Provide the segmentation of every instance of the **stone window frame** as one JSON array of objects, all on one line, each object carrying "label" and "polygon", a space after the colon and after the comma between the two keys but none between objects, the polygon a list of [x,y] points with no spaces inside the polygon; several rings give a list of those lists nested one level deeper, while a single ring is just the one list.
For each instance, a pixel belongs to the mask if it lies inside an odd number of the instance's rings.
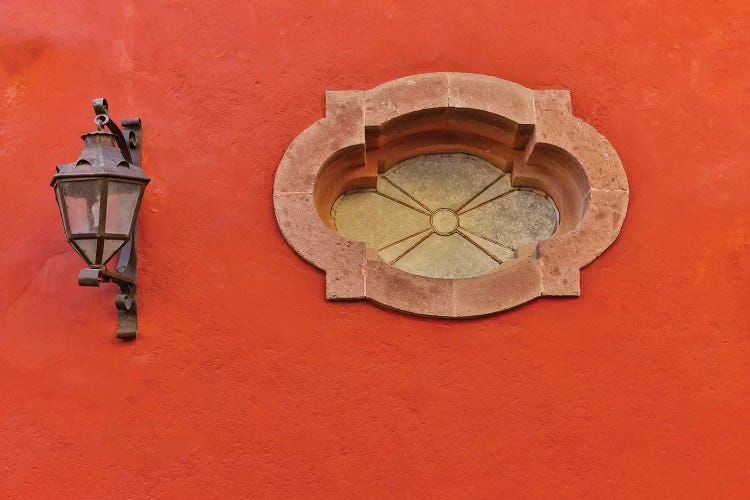
[{"label": "stone window frame", "polygon": [[[326,297],[330,300],[366,299],[396,310],[429,317],[459,318],[484,316],[512,308],[542,296],[580,296],[580,269],[592,262],[615,241],[623,224],[629,197],[627,177],[616,151],[603,135],[573,114],[568,90],[534,90],[491,76],[460,73],[435,73],[410,76],[387,82],[369,90],[326,92],[326,115],[295,138],[279,163],[274,184],[274,206],[278,224],[285,239],[300,256],[326,273]],[[519,250],[519,256],[495,272],[471,278],[432,278],[410,274],[384,263],[365,243],[346,239],[333,230],[330,210],[338,196],[351,189],[373,187],[379,174],[407,157],[440,152],[462,152],[475,155],[510,173],[512,185],[527,186],[548,193],[560,211],[560,227],[551,238]]]}]

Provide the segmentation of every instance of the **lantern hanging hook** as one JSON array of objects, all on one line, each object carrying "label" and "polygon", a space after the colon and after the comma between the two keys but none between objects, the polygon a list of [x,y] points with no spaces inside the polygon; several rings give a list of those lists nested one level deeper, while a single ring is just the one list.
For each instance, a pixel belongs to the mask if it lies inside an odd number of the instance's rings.
[{"label": "lantern hanging hook", "polygon": [[108,116],[103,114],[100,114],[95,116],[94,121],[98,131],[100,131],[100,132],[104,130],[104,126],[109,122],[109,118]]},{"label": "lantern hanging hook", "polygon": [[[108,104],[106,98],[97,98],[93,100],[93,109],[96,114],[94,121],[98,131],[103,131],[105,125],[115,137],[118,146],[125,160],[130,163],[134,163],[130,148],[137,146],[137,136],[131,131],[127,132],[129,136],[127,140],[120,129],[109,117]],[[140,125],[140,119],[137,124]]]}]

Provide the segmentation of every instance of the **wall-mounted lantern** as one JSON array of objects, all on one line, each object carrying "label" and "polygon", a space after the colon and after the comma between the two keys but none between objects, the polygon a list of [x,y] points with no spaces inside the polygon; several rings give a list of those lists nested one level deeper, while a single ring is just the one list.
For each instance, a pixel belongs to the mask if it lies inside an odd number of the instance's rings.
[{"label": "wall-mounted lantern", "polygon": [[[115,302],[118,311],[118,324],[116,336],[122,339],[134,339],[137,331],[136,300],[137,246],[137,217],[145,187],[150,180],[140,167],[141,123],[139,118],[122,120],[123,131],[109,118],[107,99],[95,99],[93,103],[97,131],[81,136],[85,143],[78,160],[58,166],[51,184],[54,189],[68,242],[89,266],[79,273],[79,286],[98,286],[103,282],[113,282],[121,288]],[[119,259],[114,270],[107,269],[106,264],[119,251]]]}]

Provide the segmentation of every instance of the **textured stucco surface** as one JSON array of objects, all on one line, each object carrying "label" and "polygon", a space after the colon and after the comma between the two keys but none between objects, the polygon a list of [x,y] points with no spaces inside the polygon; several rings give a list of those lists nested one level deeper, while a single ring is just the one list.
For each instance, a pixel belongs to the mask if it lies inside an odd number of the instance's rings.
[{"label": "textured stucco surface", "polygon": [[[750,7],[743,1],[691,2],[451,2],[383,1],[376,5],[338,1],[240,2],[64,2],[5,0],[0,6],[0,165],[7,177],[0,185],[0,496],[15,498],[136,498],[567,497],[745,497],[750,491],[750,298],[750,188],[749,67],[746,62]],[[323,114],[325,90],[367,88],[404,75],[436,71],[461,71],[495,75],[532,88],[570,88],[575,113],[610,139],[627,168],[631,193],[627,220],[616,243],[581,275],[582,298],[538,301],[498,316],[469,321],[425,320],[358,303],[326,303],[319,274],[288,247],[276,227],[271,198],[274,171],[290,141]],[[151,179],[141,214],[140,339],[128,345],[115,341],[114,288],[80,289],[75,282],[81,262],[65,242],[49,182],[56,164],[77,158],[80,134],[92,128],[91,98],[106,95],[115,118],[139,114],[144,122],[144,166]]]}]

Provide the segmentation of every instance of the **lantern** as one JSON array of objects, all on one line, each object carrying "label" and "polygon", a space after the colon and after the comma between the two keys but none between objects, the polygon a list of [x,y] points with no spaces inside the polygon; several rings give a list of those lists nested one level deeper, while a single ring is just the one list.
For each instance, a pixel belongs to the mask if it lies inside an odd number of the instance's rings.
[{"label": "lantern", "polygon": [[[97,286],[102,282],[113,282],[120,285],[121,292],[116,301],[118,309],[131,319],[129,326],[121,324],[118,328],[118,337],[131,338],[135,337],[135,290],[137,218],[145,187],[150,180],[139,166],[140,154],[140,120],[132,119],[121,122],[127,136],[109,119],[106,99],[98,99],[94,101],[97,130],[83,135],[84,146],[77,161],[59,166],[51,184],[55,191],[67,241],[90,267],[80,272],[79,284],[85,286]],[[106,265],[119,250],[120,258],[113,272]],[[104,131],[105,125],[110,131]]]}]

